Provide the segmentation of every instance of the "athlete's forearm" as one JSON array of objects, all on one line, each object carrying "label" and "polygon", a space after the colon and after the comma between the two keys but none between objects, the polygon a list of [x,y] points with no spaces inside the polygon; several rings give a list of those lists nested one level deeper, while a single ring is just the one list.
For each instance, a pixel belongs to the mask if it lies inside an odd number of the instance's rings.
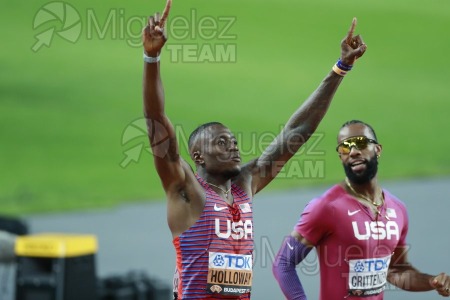
[{"label": "athlete's forearm", "polygon": [[402,267],[395,268],[389,271],[388,277],[388,281],[392,284],[404,290],[411,291],[429,291],[435,289],[431,286],[430,281],[434,276],[420,272],[411,266],[406,266]]},{"label": "athlete's forearm", "polygon": [[286,124],[285,129],[289,137],[289,133],[293,133],[305,139],[309,138],[310,136],[316,129],[325,115],[336,92],[339,86],[342,81],[343,77],[336,74],[335,72],[331,71],[323,80],[317,88],[297,110],[291,117]]},{"label": "athlete's forearm", "polygon": [[148,63],[144,62],[143,89],[144,115],[148,118],[154,119],[158,119],[165,114],[164,111],[164,93],[163,86],[160,75],[160,63]]},{"label": "athlete's forearm", "polygon": [[[175,129],[166,115],[164,110],[165,104],[163,86],[160,75],[160,67],[159,63],[148,63],[144,62],[143,89],[144,115],[147,123],[148,135],[153,152],[153,156],[155,160],[162,158],[177,161],[179,158],[179,151],[176,139]],[[168,138],[169,144],[163,147],[162,148],[158,142]],[[165,169],[166,172],[168,167],[164,165],[161,169]]]},{"label": "athlete's forearm", "polygon": [[283,293],[288,300],[307,300],[306,296],[299,278],[296,272],[296,265],[302,261],[312,249],[301,243],[296,238],[289,236],[284,241],[275,259],[272,270],[275,277]]},{"label": "athlete's forearm", "polygon": [[287,122],[282,131],[275,139],[265,150],[261,156],[260,160],[267,162],[287,162],[311,136],[317,128],[325,115],[336,92],[343,78],[332,71],[325,78],[317,88],[297,110],[295,111]]}]

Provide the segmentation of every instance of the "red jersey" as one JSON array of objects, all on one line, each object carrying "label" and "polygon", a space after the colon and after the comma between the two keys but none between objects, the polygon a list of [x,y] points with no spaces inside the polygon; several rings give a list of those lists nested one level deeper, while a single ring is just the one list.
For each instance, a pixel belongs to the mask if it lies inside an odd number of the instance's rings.
[{"label": "red jersey", "polygon": [[406,208],[402,202],[384,190],[385,202],[378,215],[362,204],[350,195],[339,185],[335,185],[320,197],[311,201],[305,208],[295,229],[300,234],[316,246],[320,264],[320,279],[321,283],[320,294],[320,300],[355,299],[362,296],[364,300],[382,300],[386,282],[386,278],[391,256],[397,246],[406,246],[406,237],[408,229],[408,218]]}]

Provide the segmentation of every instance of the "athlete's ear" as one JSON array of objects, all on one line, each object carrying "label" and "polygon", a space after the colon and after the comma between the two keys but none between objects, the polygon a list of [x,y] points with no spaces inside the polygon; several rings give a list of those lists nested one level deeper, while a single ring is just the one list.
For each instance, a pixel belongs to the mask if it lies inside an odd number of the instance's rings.
[{"label": "athlete's ear", "polygon": [[380,144],[376,144],[375,147],[375,152],[378,157],[381,156],[382,149],[382,145]]},{"label": "athlete's ear", "polygon": [[192,154],[192,158],[195,163],[196,164],[200,165],[204,164],[204,160],[203,157],[199,151],[194,151]]}]

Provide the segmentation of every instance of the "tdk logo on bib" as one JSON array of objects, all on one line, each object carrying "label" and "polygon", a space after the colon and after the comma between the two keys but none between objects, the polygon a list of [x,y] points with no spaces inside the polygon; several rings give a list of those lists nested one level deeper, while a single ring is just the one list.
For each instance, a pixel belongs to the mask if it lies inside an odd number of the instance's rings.
[{"label": "tdk logo on bib", "polygon": [[224,266],[225,262],[225,261],[222,255],[218,254],[217,254],[213,261],[214,266],[219,267],[220,267]]},{"label": "tdk logo on bib", "polygon": [[361,261],[357,261],[359,262],[356,262],[354,269],[357,272],[363,272],[365,268],[364,269],[364,265]]},{"label": "tdk logo on bib", "polygon": [[252,255],[244,255],[225,253],[220,253],[210,252],[210,267],[220,267],[225,269],[244,270],[252,270]]},{"label": "tdk logo on bib", "polygon": [[357,272],[372,272],[376,271],[387,270],[388,268],[388,264],[390,260],[390,256],[389,258],[376,259],[360,261],[357,261],[354,266],[354,271]]}]

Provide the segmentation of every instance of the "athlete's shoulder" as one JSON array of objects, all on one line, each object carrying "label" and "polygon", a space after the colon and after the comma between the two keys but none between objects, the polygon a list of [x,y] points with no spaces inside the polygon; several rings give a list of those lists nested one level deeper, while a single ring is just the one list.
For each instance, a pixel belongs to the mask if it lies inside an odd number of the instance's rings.
[{"label": "athlete's shoulder", "polygon": [[319,206],[331,206],[343,196],[345,195],[345,191],[340,185],[336,184],[331,187],[324,192],[319,196],[311,200],[308,204],[308,205]]},{"label": "athlete's shoulder", "polygon": [[390,202],[395,205],[396,205],[402,209],[406,211],[407,209],[406,204],[396,196],[389,192],[388,190],[384,189],[383,190],[385,198],[385,201],[389,203]]},{"label": "athlete's shoulder", "polygon": [[346,194],[345,190],[338,184],[335,184],[324,192],[324,193],[317,198],[316,197],[317,201],[321,201],[328,204],[336,201]]},{"label": "athlete's shoulder", "polygon": [[205,191],[207,187],[207,184],[205,180],[196,173],[194,171],[194,176],[196,180]]},{"label": "athlete's shoulder", "polygon": [[334,185],[319,196],[311,200],[305,207],[296,226],[293,228],[312,243],[316,245],[322,237],[333,231],[336,223],[334,221],[338,205],[336,203],[342,196],[346,192],[338,185]]},{"label": "athlete's shoulder", "polygon": [[346,191],[343,189],[341,185],[337,184],[335,184],[326,191],[324,193],[322,196],[325,200],[332,201],[337,199],[345,195],[346,195]]}]

